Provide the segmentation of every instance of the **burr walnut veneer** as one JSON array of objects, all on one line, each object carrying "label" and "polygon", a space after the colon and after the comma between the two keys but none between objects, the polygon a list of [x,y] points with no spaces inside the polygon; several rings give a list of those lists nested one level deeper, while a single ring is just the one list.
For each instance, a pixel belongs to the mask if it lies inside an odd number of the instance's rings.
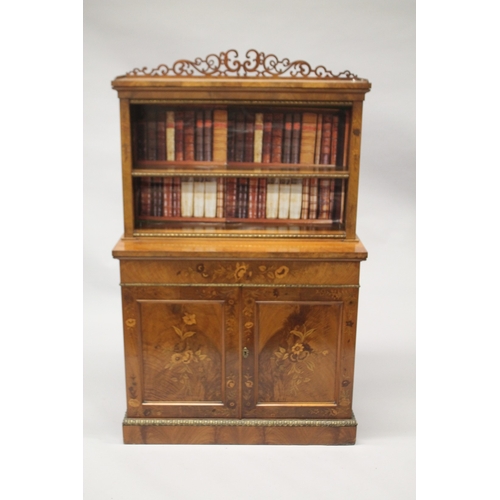
[{"label": "burr walnut veneer", "polygon": [[[247,444],[354,444],[357,424],[352,411],[352,402],[360,264],[368,254],[355,233],[361,127],[361,107],[370,83],[347,72],[335,75],[321,67],[313,69],[304,61],[290,62],[250,50],[240,63],[234,50],[201,60],[182,61],[150,71],[136,70],[112,82],[120,97],[125,233],[112,252],[120,263],[125,351],[127,412],[123,424],[124,443]],[[197,218],[185,209],[175,215],[175,196],[187,199],[190,179],[201,179],[206,208]],[[286,215],[270,216],[257,203],[274,203],[269,194],[275,178],[281,201],[288,203]],[[181,143],[190,144],[189,113],[202,120],[193,138],[200,156],[192,158],[185,144],[182,155],[174,156]],[[286,183],[298,184],[303,216],[295,218],[291,199]],[[266,116],[276,131],[268,150],[281,161],[265,163]],[[252,200],[252,178],[264,185],[262,198]],[[211,180],[218,196],[212,215],[208,208]],[[168,135],[169,116],[177,122],[183,135]],[[241,160],[247,152],[252,161],[238,161],[238,133],[241,138]],[[287,116],[295,128],[287,137]],[[318,184],[316,209],[311,193]],[[307,123],[315,123],[308,137]],[[263,124],[263,135],[258,136],[259,123]],[[276,124],[284,117],[282,131]]]}]

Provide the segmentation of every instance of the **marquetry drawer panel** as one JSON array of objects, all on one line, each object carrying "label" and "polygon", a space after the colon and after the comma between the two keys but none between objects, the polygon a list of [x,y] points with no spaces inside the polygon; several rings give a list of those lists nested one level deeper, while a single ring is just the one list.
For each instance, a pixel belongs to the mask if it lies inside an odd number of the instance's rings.
[{"label": "marquetry drawer panel", "polygon": [[299,284],[330,285],[359,284],[359,261],[297,261],[275,260],[255,260],[225,261],[201,259],[199,260],[121,260],[121,280],[123,284],[217,284],[240,285],[280,285]]}]

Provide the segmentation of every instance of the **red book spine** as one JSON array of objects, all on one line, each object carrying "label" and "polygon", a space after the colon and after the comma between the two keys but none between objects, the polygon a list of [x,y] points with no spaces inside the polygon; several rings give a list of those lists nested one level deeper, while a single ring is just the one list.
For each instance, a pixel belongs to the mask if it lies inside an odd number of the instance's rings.
[{"label": "red book spine", "polygon": [[204,153],[203,157],[204,161],[212,161],[213,157],[213,149],[212,145],[213,141],[213,121],[212,110],[205,110],[204,115]]},{"label": "red book spine", "polygon": [[295,164],[299,163],[300,153],[301,134],[302,122],[302,113],[294,113],[293,118],[292,132],[291,145],[291,163]]},{"label": "red book spine", "polygon": [[258,201],[259,179],[257,178],[249,178],[248,207],[248,218],[253,219],[258,217],[257,211],[258,205]]},{"label": "red book spine", "polygon": [[237,189],[237,185],[236,178],[232,177],[226,179],[226,218],[236,218],[236,209]]},{"label": "red book spine", "polygon": [[157,147],[156,158],[157,160],[162,161],[166,160],[166,110],[161,108],[157,110],[156,119],[157,119],[156,128],[157,135],[156,142],[156,149]]},{"label": "red book spine", "polygon": [[181,217],[181,177],[173,177],[172,182],[172,217]]},{"label": "red book spine", "polygon": [[341,222],[340,217],[341,211],[342,191],[343,185],[342,187],[343,179],[336,179],[334,189],[334,201],[332,213],[332,219],[336,222]]},{"label": "red book spine", "polygon": [[164,177],[163,180],[163,215],[166,217],[172,217],[172,180],[174,180],[170,177]]},{"label": "red book spine", "polygon": [[176,111],[175,114],[175,161],[184,161],[184,112],[180,111]]},{"label": "red book spine", "polygon": [[147,160],[156,160],[156,112],[155,108],[151,106],[148,106],[147,111]]},{"label": "red book spine", "polygon": [[255,117],[255,113],[248,113],[245,119],[244,142],[244,162],[253,162],[254,158],[254,137]]},{"label": "red book spine", "polygon": [[345,131],[344,135],[343,154],[343,158],[342,165],[345,169],[348,165],[348,147],[349,143],[350,123],[350,112],[346,110],[345,119]]},{"label": "red book spine", "polygon": [[283,141],[282,154],[282,163],[291,163],[291,151],[292,129],[293,125],[292,118],[292,114],[290,113],[285,114],[284,123]]},{"label": "red book spine", "polygon": [[302,219],[307,219],[309,214],[309,207],[310,185],[310,179],[304,178],[303,180],[302,195],[301,218]]},{"label": "red book spine", "polygon": [[266,205],[267,183],[267,178],[260,178],[258,184],[257,207],[257,218],[262,219],[266,218]]},{"label": "red book spine", "polygon": [[262,163],[269,163],[271,160],[272,138],[272,132],[273,118],[271,113],[264,113],[263,137],[262,158]]},{"label": "red book spine", "polygon": [[310,181],[309,204],[309,219],[317,219],[318,203],[318,178],[311,178]]},{"label": "red book spine", "polygon": [[240,112],[236,114],[235,131],[235,145],[234,162],[243,162],[244,158],[244,143],[245,127],[244,114]]},{"label": "red book spine", "polygon": [[334,207],[335,199],[335,179],[331,179],[330,181],[329,190],[329,209],[328,207],[329,218],[333,218]]},{"label": "red book spine", "polygon": [[204,149],[204,115],[203,111],[196,111],[195,128],[195,161],[203,161],[204,157],[203,151]]},{"label": "red book spine", "polygon": [[227,134],[227,162],[235,162],[235,113],[231,111],[228,113]]},{"label": "red book spine", "polygon": [[338,141],[339,115],[333,115],[332,129],[331,150],[331,158],[330,160],[332,165],[336,166],[337,162]]},{"label": "red book spine", "polygon": [[329,114],[324,115],[323,123],[322,140],[321,147],[320,164],[330,164],[330,156],[332,128],[332,116],[333,115]]},{"label": "red book spine", "polygon": [[271,162],[276,163],[280,163],[282,160],[282,150],[283,128],[283,113],[273,113],[272,135],[271,144],[272,145],[271,152]]},{"label": "red book spine", "polygon": [[195,160],[195,149],[194,145],[195,133],[195,115],[194,111],[186,111],[184,119],[184,160],[189,161]]},{"label": "red book spine", "polygon": [[319,204],[318,213],[319,213],[318,218],[321,219],[330,219],[329,215],[330,197],[329,195],[330,181],[329,179],[319,179],[318,200],[318,206]]},{"label": "red book spine", "polygon": [[141,195],[141,205],[140,214],[143,216],[147,216],[151,215],[151,177],[142,177],[141,180],[141,189],[140,187]]}]

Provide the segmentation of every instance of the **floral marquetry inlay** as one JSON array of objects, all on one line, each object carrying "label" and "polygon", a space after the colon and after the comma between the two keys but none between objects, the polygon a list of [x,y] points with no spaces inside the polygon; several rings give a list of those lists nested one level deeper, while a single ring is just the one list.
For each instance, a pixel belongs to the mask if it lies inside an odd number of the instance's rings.
[{"label": "floral marquetry inlay", "polygon": [[322,66],[313,67],[305,61],[301,60],[291,61],[287,58],[280,59],[273,54],[266,54],[253,49],[247,50],[244,60],[240,61],[238,52],[233,49],[218,55],[212,53],[204,58],[197,58],[192,61],[184,59],[174,62],[172,66],[162,64],[151,70],[145,68],[135,68],[124,76],[136,76],[159,77],[165,76],[232,77],[267,77],[276,78],[281,77],[327,79],[361,81],[365,81],[347,70],[336,74]]}]

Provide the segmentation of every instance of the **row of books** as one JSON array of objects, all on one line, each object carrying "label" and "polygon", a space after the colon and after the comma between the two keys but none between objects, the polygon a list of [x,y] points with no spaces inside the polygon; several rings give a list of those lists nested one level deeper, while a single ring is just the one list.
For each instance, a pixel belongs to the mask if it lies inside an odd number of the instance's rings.
[{"label": "row of books", "polygon": [[349,110],[341,110],[326,112],[258,112],[243,108],[225,110],[221,109],[174,110],[162,106],[132,106],[132,139],[134,159],[138,161],[204,161],[333,165],[341,167],[347,167],[347,158],[349,130]]},{"label": "row of books", "polygon": [[231,177],[226,179],[210,177],[204,178],[176,177],[143,177],[136,182],[135,192],[137,213],[138,217],[244,219],[330,220],[336,222],[343,222],[344,201],[346,184],[344,179],[306,178],[241,178]]}]

